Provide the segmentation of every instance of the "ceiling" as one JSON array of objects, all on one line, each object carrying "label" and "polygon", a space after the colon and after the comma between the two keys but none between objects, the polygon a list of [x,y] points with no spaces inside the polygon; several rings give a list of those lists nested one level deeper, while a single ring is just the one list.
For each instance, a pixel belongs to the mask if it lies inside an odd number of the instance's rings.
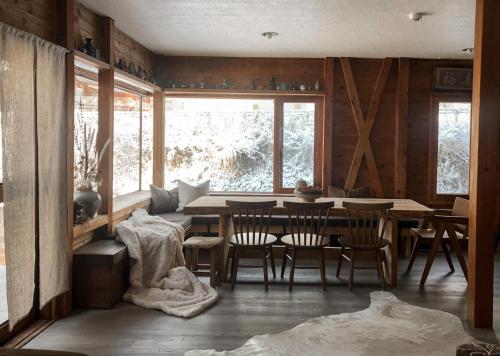
[{"label": "ceiling", "polygon": [[[475,0],[141,0],[79,0],[85,5],[97,13],[114,18],[116,26],[155,53],[169,55],[211,56],[276,57],[314,57],[341,56],[377,58],[384,57],[445,58],[471,58],[467,54],[460,52],[462,48],[473,47]],[[408,19],[408,14],[413,11],[428,13],[420,22],[413,22]],[[278,32],[279,36],[269,40],[260,35],[266,31]]]}]

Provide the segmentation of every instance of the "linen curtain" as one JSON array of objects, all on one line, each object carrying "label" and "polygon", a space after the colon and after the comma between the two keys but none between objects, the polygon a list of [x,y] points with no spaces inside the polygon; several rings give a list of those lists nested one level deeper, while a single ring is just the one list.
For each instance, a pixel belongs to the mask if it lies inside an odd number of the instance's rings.
[{"label": "linen curtain", "polygon": [[40,307],[45,306],[51,299],[65,292],[69,289],[67,225],[68,227],[67,204],[67,180],[66,139],[67,135],[66,100],[65,49],[38,39],[36,43],[36,116],[38,165],[39,213],[39,233]]},{"label": "linen curtain", "polygon": [[[7,299],[10,328],[29,314],[34,305],[36,253],[36,240],[37,222],[39,233],[39,304],[42,308],[49,300],[69,289],[67,256],[66,157],[65,82],[64,49],[29,34],[0,23],[0,109],[2,129],[3,159],[4,225],[7,273]],[[39,204],[37,209],[37,187]]]}]

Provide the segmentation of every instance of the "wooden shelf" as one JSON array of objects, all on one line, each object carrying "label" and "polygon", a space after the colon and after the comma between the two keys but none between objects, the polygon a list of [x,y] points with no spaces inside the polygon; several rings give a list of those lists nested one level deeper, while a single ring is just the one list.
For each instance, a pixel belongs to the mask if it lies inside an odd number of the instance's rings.
[{"label": "wooden shelf", "polygon": [[142,79],[122,70],[115,68],[114,73],[115,71],[115,80],[120,83],[125,84],[125,86],[138,88],[146,92],[151,93],[155,91],[160,91],[161,89],[160,87],[154,84]]},{"label": "wooden shelf", "polygon": [[280,90],[261,90],[239,89],[209,89],[187,88],[168,88],[163,91],[169,95],[186,95],[193,94],[197,95],[202,94],[215,94],[238,95],[277,96],[323,96],[325,95],[324,91],[320,91]]},{"label": "wooden shelf", "polygon": [[77,50],[74,51],[75,57],[75,66],[94,72],[98,72],[100,70],[105,70],[110,69],[110,64],[106,62],[93,57],[86,54]]},{"label": "wooden shelf", "polygon": [[84,223],[75,225],[73,227],[73,237],[74,239],[105,225],[108,224],[108,216],[106,215],[97,215],[96,217]]}]

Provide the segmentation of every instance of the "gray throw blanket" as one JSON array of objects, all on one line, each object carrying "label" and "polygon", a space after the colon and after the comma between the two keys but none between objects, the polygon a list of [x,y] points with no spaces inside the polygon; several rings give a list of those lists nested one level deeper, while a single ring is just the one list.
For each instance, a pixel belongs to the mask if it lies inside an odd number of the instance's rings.
[{"label": "gray throw blanket", "polygon": [[143,208],[133,212],[132,216],[126,221],[120,222],[117,226],[118,235],[117,240],[121,241],[127,246],[129,255],[131,259],[130,276],[130,287],[123,296],[124,300],[149,309],[159,309],[168,314],[183,317],[191,317],[197,315],[211,306],[217,301],[218,296],[216,291],[198,280],[196,276],[185,267],[185,261],[182,252],[182,243],[184,239],[184,230],[180,225],[166,221],[159,217],[149,215]]}]

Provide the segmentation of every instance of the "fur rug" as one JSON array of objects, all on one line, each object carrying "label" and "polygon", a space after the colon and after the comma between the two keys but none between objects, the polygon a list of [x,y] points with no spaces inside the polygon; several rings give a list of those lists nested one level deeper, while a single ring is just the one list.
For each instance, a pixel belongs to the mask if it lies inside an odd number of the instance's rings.
[{"label": "fur rug", "polygon": [[150,216],[143,208],[133,212],[132,216],[126,221],[122,221],[117,225],[118,239],[127,246],[129,255],[132,260],[129,279],[131,286],[123,296],[124,300],[146,308],[159,309],[168,314],[183,317],[191,317],[197,315],[211,306],[217,301],[218,296],[215,290],[199,281],[196,276],[185,267],[185,261],[182,252],[182,243],[184,239],[184,229],[177,224],[168,222],[158,216]]},{"label": "fur rug", "polygon": [[411,356],[455,355],[456,349],[461,344],[476,341],[465,333],[460,318],[445,312],[423,308],[404,303],[388,292],[371,292],[371,306],[359,312],[317,317],[279,334],[254,336],[241,347],[231,351],[218,352],[214,350],[194,351],[187,352],[184,356],[208,356],[223,355],[228,356],[273,355],[340,355],[345,356],[349,355],[392,356],[400,355]]}]

